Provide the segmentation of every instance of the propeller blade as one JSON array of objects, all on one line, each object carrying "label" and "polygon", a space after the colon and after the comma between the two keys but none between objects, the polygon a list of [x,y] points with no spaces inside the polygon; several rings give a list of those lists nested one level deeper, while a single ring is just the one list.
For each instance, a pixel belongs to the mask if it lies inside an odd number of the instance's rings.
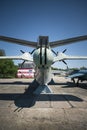
[{"label": "propeller blade", "polygon": [[66,62],[64,60],[62,61],[67,67],[67,71],[69,68]]},{"label": "propeller blade", "polygon": [[53,50],[51,49],[53,53],[57,56],[57,53]]},{"label": "propeller blade", "polygon": [[19,50],[24,54],[25,52],[23,50]]},{"label": "propeller blade", "polygon": [[35,49],[31,52],[29,53],[32,54],[33,54],[36,49]]},{"label": "propeller blade", "polygon": [[64,53],[68,50],[66,48],[62,53]]},{"label": "propeller blade", "polygon": [[62,62],[67,65],[67,63],[63,60]]},{"label": "propeller blade", "polygon": [[22,68],[24,63],[25,63],[25,60],[24,60],[21,65],[21,69]]}]

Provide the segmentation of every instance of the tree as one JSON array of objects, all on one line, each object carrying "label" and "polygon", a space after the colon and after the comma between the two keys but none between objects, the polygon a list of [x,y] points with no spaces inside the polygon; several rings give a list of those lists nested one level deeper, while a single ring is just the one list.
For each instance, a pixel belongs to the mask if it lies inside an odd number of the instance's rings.
[{"label": "tree", "polygon": [[[15,77],[17,72],[17,66],[15,66],[13,61],[11,60],[5,59],[1,59],[0,62],[0,77],[2,78]],[[1,56],[5,55],[5,51],[4,50],[0,50],[0,54]]]},{"label": "tree", "polygon": [[5,56],[6,55],[4,50],[2,49],[0,49],[0,56]]}]

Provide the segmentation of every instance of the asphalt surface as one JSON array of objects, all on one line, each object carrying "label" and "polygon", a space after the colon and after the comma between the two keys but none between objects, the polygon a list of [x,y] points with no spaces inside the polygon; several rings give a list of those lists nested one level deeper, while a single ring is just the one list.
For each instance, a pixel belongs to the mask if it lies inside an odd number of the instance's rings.
[{"label": "asphalt surface", "polygon": [[52,90],[53,90],[53,94],[46,94],[34,95],[32,94],[33,90],[35,90],[37,86],[37,84],[33,82],[32,84],[30,83],[34,80],[32,79],[0,79],[0,130],[87,130],[87,82],[79,84],[78,88],[68,79],[63,78],[65,77],[59,77],[55,76],[54,78],[54,82],[51,82],[49,85]]}]

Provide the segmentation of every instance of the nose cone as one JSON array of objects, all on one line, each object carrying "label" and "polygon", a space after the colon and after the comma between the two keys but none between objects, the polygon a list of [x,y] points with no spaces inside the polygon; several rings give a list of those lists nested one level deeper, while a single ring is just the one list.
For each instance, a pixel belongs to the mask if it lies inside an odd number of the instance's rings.
[{"label": "nose cone", "polygon": [[[54,56],[53,58],[53,54],[51,50],[47,48],[45,49],[46,48],[42,48],[41,52],[42,50],[42,53],[40,53],[40,48],[36,50],[33,56],[34,64],[35,62],[36,66],[41,67],[41,66],[50,67],[53,62]],[[42,62],[39,61],[42,60]],[[40,55],[41,55],[41,56],[40,57]],[[41,59],[40,60],[40,58],[41,58]]]}]

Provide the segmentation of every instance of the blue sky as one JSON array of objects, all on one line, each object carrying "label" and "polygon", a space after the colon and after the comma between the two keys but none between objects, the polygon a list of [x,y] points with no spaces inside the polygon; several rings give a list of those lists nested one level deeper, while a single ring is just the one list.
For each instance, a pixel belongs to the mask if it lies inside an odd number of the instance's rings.
[{"label": "blue sky", "polygon": [[[0,0],[0,35],[3,35],[16,38],[23,39],[31,41],[37,41],[38,36],[41,35],[45,35],[49,36],[49,40],[52,41],[64,39],[81,35],[87,35],[87,0]],[[87,55],[87,40],[83,42],[75,43],[73,44],[55,48],[54,50],[57,51],[63,51],[64,49],[68,49],[67,50],[66,54],[73,55],[83,55],[83,56]],[[21,54],[20,50],[29,51],[27,52],[32,51],[32,48],[27,47],[19,45],[9,43],[0,41],[0,48],[5,50],[7,56],[8,55],[19,55]],[[74,61],[67,61],[69,67],[77,67],[86,66],[87,68],[87,61],[81,61],[75,60],[77,61],[72,60]],[[56,67],[63,68],[61,67],[66,68],[66,66],[61,62],[59,64],[59,62],[55,64]],[[20,61],[16,62],[14,63],[19,63]]]}]

